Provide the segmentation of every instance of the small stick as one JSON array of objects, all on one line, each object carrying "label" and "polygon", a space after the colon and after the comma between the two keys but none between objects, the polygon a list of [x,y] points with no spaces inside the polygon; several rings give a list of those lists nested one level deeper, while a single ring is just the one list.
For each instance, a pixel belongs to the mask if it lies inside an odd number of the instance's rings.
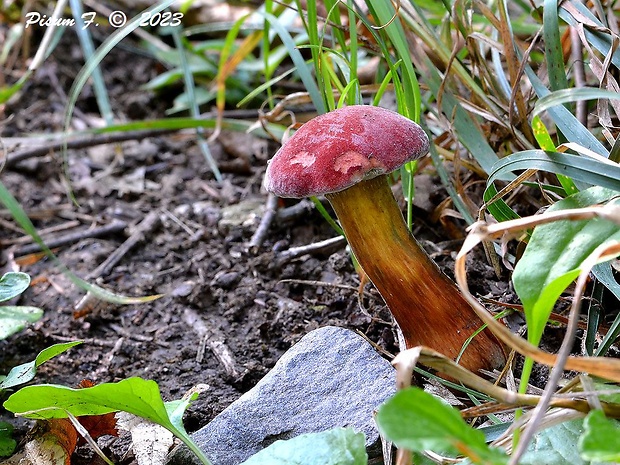
[{"label": "small stick", "polygon": [[94,279],[108,275],[117,263],[135,246],[145,238],[145,233],[151,231],[156,228],[160,221],[159,211],[153,211],[148,214],[133,230],[127,240],[122,244],[103,262],[94,270],[87,275],[86,279],[89,280]]},{"label": "small stick", "polygon": [[[105,236],[111,234],[117,233],[122,231],[127,227],[127,223],[118,219],[114,219],[111,223],[102,226],[70,233],[63,236],[45,241],[48,248],[55,248],[74,243],[86,238],[92,238]],[[40,245],[35,243],[21,247],[15,251],[14,255],[17,256],[27,255],[33,253],[40,252],[42,249]]]},{"label": "small stick", "polygon": [[358,292],[358,287],[343,284],[333,283],[322,281],[313,280],[293,279],[283,279],[278,282],[283,283],[287,283],[307,285],[316,286],[322,286],[335,288],[353,291],[354,292]]},{"label": "small stick", "polygon": [[332,238],[307,245],[297,247],[293,247],[280,253],[277,257],[278,264],[281,265],[291,260],[307,254],[328,253],[332,252],[341,248],[346,244],[346,239],[342,236],[338,236],[333,238]]},{"label": "small stick", "polygon": [[[64,223],[47,228],[41,229],[37,231],[40,237],[42,237],[45,243],[45,236],[49,235],[70,229],[73,229],[83,224],[81,222],[76,220],[72,220]],[[6,246],[24,244],[29,244],[33,242],[32,236],[28,235],[19,237],[5,240],[0,240],[0,246]],[[3,220],[0,220],[0,224],[1,224]],[[20,232],[24,232],[21,229]]]},{"label": "small stick", "polygon": [[260,223],[252,237],[247,247],[247,249],[250,253],[255,254],[264,241],[269,230],[271,224],[276,216],[276,212],[278,199],[274,194],[269,194],[266,204],[265,211],[261,219]]},{"label": "small stick", "polygon": [[[178,131],[178,129],[152,129],[148,130],[139,130],[116,133],[90,134],[72,139],[66,141],[66,149],[81,149],[99,145],[103,145],[127,141],[144,139],[150,137],[169,134]],[[44,145],[26,148],[9,153],[6,162],[6,167],[10,168],[25,160],[36,157],[46,155],[51,152],[61,150],[65,145],[65,140],[61,139],[51,141]]]},{"label": "small stick", "polygon": [[[116,345],[118,343],[110,340],[99,339],[93,338],[79,338],[79,340],[86,344],[93,345],[98,345],[104,347],[109,347],[114,348]],[[51,338],[57,341],[64,342],[73,342],[77,339],[74,337],[70,337],[54,334],[46,334],[46,336]]]},{"label": "small stick", "polygon": [[[113,252],[109,256],[106,260],[86,276],[85,280],[92,280],[100,277],[107,276],[120,260],[135,246],[145,238],[145,233],[154,229],[160,222],[159,211],[153,211],[148,214],[134,229],[129,237]],[[75,310],[74,315],[79,316],[95,311],[106,306],[106,303],[97,298],[89,291],[79,301],[75,306]]]},{"label": "small stick", "polygon": [[289,207],[283,208],[278,210],[276,214],[276,220],[278,224],[292,222],[301,217],[307,215],[315,208],[314,203],[307,199],[302,199],[301,201]]},{"label": "small stick", "polygon": [[[67,149],[79,149],[86,148],[98,145],[103,145],[133,140],[137,140],[180,132],[192,128],[180,127],[175,128],[151,129],[136,130],[113,133],[91,134],[86,134],[66,139],[66,145]],[[41,142],[45,145],[39,145],[32,147],[28,147],[10,152],[6,158],[6,167],[10,168],[23,161],[32,158],[46,155],[51,151],[57,151],[65,148],[65,138],[60,138],[46,139]],[[255,110],[228,110],[223,113],[224,118],[240,119],[257,118],[259,113]],[[201,115],[203,119],[213,118],[217,114],[211,112]]]},{"label": "small stick", "polygon": [[[585,70],[582,45],[578,30],[574,27],[570,27],[571,53],[571,58],[573,62],[573,75],[575,82],[575,87],[580,88],[586,86]],[[580,123],[585,127],[587,127],[587,120],[588,116],[587,111],[587,102],[584,100],[580,100],[576,102],[576,116]]]},{"label": "small stick", "polygon": [[195,331],[206,344],[221,364],[228,375],[234,378],[239,377],[239,371],[233,355],[226,343],[223,333],[208,321],[200,317],[198,313],[192,309],[186,308],[183,315],[183,319],[187,325]]}]

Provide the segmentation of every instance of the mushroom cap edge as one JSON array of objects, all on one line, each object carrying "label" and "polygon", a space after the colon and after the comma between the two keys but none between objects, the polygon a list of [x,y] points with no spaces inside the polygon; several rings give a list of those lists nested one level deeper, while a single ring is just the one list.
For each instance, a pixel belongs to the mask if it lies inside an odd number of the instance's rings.
[{"label": "mushroom cap edge", "polygon": [[424,156],[429,150],[429,139],[421,127],[409,119],[393,111],[379,107],[366,105],[355,105],[344,107],[316,117],[303,125],[276,153],[269,162],[264,182],[266,189],[281,197],[299,198],[341,191],[362,180],[371,178],[394,171],[406,163]]}]

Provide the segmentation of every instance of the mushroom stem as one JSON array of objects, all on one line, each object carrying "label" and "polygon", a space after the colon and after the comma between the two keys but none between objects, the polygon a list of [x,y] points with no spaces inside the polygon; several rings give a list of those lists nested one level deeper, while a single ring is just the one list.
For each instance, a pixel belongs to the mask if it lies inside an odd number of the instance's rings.
[{"label": "mushroom stem", "polygon": [[[337,215],[352,250],[360,265],[382,296],[391,311],[403,334],[407,348],[423,345],[437,350],[454,359],[458,356],[466,340],[483,325],[481,321],[453,283],[426,254],[409,231],[392,193],[385,174],[371,179],[362,181],[342,191],[326,195]],[[460,364],[474,372],[483,369],[500,368],[506,358],[502,346],[490,331],[486,330],[476,335],[460,358]]]}]

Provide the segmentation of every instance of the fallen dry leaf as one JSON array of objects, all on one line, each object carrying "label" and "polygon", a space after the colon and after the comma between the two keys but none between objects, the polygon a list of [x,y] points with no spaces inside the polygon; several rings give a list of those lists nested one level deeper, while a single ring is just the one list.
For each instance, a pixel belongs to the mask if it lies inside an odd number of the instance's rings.
[{"label": "fallen dry leaf", "polygon": [[130,432],[132,439],[132,448],[138,465],[164,465],[169,449],[173,444],[174,438],[172,433],[163,427],[147,420],[125,412],[118,412],[116,415],[117,425],[119,429]]}]

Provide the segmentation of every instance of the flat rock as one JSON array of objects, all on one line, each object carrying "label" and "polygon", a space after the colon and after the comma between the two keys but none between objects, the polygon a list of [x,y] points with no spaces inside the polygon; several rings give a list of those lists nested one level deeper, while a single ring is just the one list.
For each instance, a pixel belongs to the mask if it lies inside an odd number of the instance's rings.
[{"label": "flat rock", "polygon": [[[280,359],[269,373],[252,389],[246,393],[217,416],[213,421],[191,436],[215,465],[238,465],[254,454],[277,440],[295,437],[301,434],[324,431],[336,427],[350,427],[366,435],[366,444],[371,456],[380,453],[379,436],[373,418],[373,411],[395,391],[395,371],[387,360],[383,359],[369,343],[352,331],[336,327],[324,327],[308,333]],[[184,445],[171,452],[168,463],[172,465],[196,465],[200,463]]]}]

